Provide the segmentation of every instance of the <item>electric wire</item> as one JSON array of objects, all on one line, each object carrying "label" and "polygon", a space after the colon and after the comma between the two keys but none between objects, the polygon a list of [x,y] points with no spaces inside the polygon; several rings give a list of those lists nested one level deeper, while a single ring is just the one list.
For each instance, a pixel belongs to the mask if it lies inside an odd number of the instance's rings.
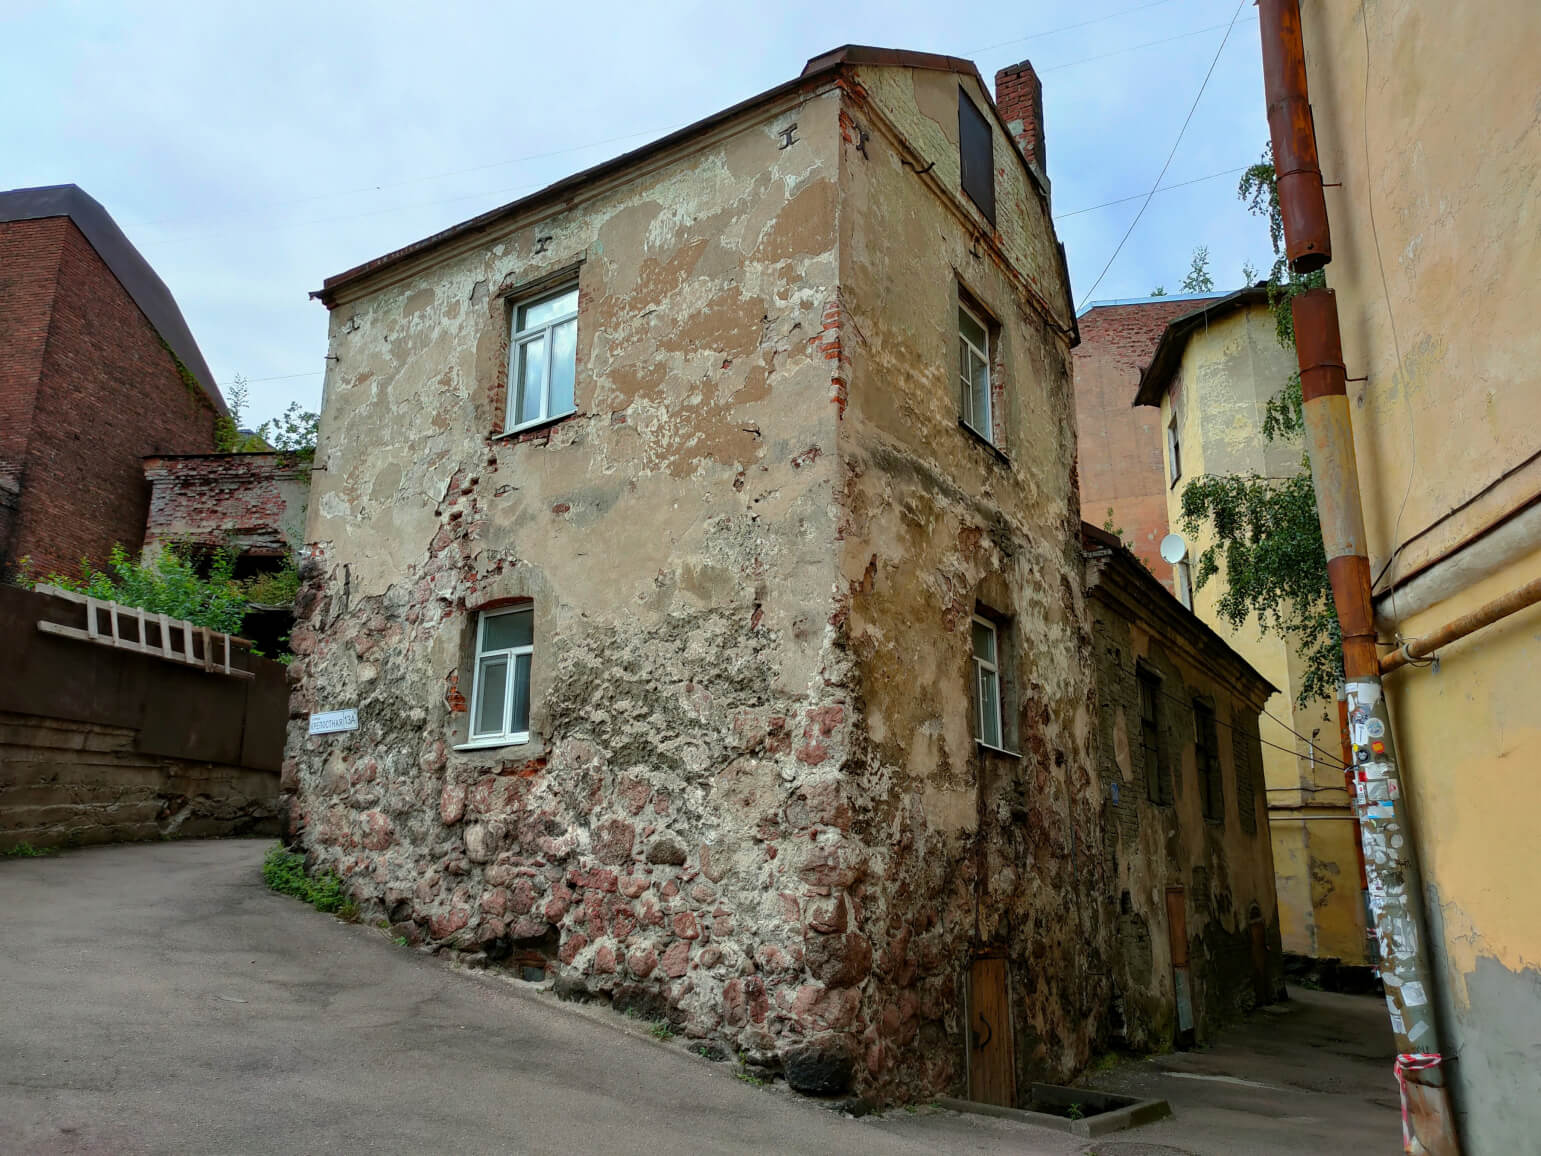
[{"label": "electric wire", "polygon": [[[1140,199],[1145,193],[1137,193],[1131,195],[1054,215],[1053,220],[1058,221],[1108,207]],[[1155,191],[1159,193],[1177,189],[1245,171],[1247,165],[1160,187]]]},{"label": "electric wire", "polygon": [[1395,571],[1400,555],[1397,546],[1401,522],[1413,487],[1417,466],[1416,418],[1407,381],[1376,222],[1369,142],[1369,100],[1372,56],[1365,0],[1360,0],[1361,22],[1365,45],[1365,75],[1362,100],[1363,146],[1366,168],[1366,204],[1383,292],[1404,404],[1407,412],[1409,449],[1406,484],[1390,538],[1391,552],[1389,567],[1391,571],[1390,600],[1397,642],[1402,643],[1400,612],[1397,607],[1397,590]]},{"label": "electric wire", "polygon": [[1315,741],[1303,735],[1291,726],[1275,716],[1265,708],[1261,711],[1278,725],[1305,743],[1319,754],[1337,763],[1342,766],[1341,757],[1317,745]]},{"label": "electric wire", "polygon": [[1127,15],[1173,2],[1173,0],[1152,0],[1150,2],[1121,10],[1074,24],[1033,33],[1014,39],[968,50],[966,54],[970,56],[1029,41],[1106,22]]},{"label": "electric wire", "polygon": [[1104,268],[1082,299],[1077,311],[1088,301],[1108,272],[1141,218],[1160,185],[1183,138],[1216,67],[1246,0],[1240,0],[1215,54],[1168,156],[1144,201]]},{"label": "electric wire", "polygon": [[[1194,705],[1192,700],[1183,698],[1154,687],[1156,694],[1182,705],[1191,711]],[[1293,755],[1297,758],[1301,757],[1301,752],[1295,749],[1285,747],[1279,744],[1270,742],[1258,736],[1257,741],[1262,745]],[[1333,756],[1317,748],[1320,754],[1326,757],[1331,768],[1345,770],[1350,769],[1339,757]],[[1213,717],[1216,725],[1234,731],[1240,729],[1229,723],[1222,722],[1217,715]],[[1244,737],[1252,737],[1248,732],[1242,731]]]}]

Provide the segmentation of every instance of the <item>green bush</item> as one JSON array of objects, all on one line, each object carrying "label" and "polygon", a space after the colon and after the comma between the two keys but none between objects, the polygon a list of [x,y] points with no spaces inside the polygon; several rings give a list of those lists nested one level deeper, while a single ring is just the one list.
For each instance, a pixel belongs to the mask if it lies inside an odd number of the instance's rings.
[{"label": "green bush", "polygon": [[264,881],[268,887],[278,893],[292,896],[310,904],[319,911],[337,914],[345,918],[356,918],[356,908],[345,892],[341,878],[331,871],[312,876],[306,872],[303,855],[285,850],[281,845],[275,845],[265,856],[262,869]]},{"label": "green bush", "polygon": [[132,559],[120,544],[112,547],[107,570],[99,570],[83,559],[81,577],[73,578],[51,573],[44,581],[67,590],[188,621],[227,634],[238,634],[248,606],[248,597],[234,577],[235,552],[221,548],[211,554],[207,578],[201,576],[187,550],[167,547],[149,565]]}]

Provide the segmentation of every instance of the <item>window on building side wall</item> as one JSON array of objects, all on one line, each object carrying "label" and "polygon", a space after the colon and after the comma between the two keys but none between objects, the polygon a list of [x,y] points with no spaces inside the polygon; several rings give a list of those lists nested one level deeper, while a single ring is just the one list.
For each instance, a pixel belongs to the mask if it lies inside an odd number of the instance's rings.
[{"label": "window on building side wall", "polygon": [[976,734],[979,742],[998,749],[1003,748],[999,644],[999,635],[995,623],[976,615],[972,622],[977,728]]},{"label": "window on building side wall", "polygon": [[576,285],[517,304],[513,311],[506,429],[511,432],[574,412],[578,289]]},{"label": "window on building side wall", "polygon": [[1193,610],[1193,598],[1191,570],[1188,560],[1178,561],[1174,566],[1174,582],[1176,594],[1183,606],[1189,610]]},{"label": "window on building side wall", "polygon": [[960,170],[962,188],[988,221],[994,226],[996,219],[993,153],[993,136],[988,118],[960,86],[958,94],[959,114]]},{"label": "window on building side wall", "polygon": [[1196,760],[1203,815],[1209,821],[1224,822],[1224,804],[1222,778],[1214,710],[1206,704],[1194,702]]},{"label": "window on building side wall", "polygon": [[967,305],[960,303],[958,321],[960,337],[960,379],[962,420],[973,430],[994,444],[991,406],[990,333],[988,321]]},{"label": "window on building side wall", "polygon": [[506,610],[488,611],[479,615],[469,737],[472,743],[490,745],[497,742],[516,743],[527,741],[529,735],[530,679],[533,650],[533,608],[524,606]]},{"label": "window on building side wall", "polygon": [[1182,474],[1181,455],[1181,449],[1176,416],[1175,413],[1167,427],[1167,438],[1168,460],[1171,484],[1175,484]]},{"label": "window on building side wall", "polygon": [[1160,714],[1161,678],[1153,672],[1142,669],[1137,672],[1140,700],[1140,731],[1149,800],[1155,804],[1171,803],[1171,787],[1166,765],[1165,753],[1161,745]]}]

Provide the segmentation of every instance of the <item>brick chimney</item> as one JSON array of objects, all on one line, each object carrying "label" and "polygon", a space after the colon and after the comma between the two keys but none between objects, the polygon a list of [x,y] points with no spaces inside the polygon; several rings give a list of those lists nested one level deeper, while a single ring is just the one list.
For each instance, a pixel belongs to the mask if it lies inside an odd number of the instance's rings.
[{"label": "brick chimney", "polygon": [[995,78],[995,103],[1019,147],[1028,160],[1046,175],[1042,86],[1029,61],[1025,60],[997,72]]}]

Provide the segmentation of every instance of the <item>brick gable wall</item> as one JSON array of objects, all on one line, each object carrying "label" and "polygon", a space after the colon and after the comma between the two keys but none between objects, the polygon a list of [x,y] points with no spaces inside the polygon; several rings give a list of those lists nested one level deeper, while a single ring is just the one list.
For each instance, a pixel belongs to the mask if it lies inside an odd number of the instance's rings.
[{"label": "brick gable wall", "polygon": [[69,225],[65,218],[41,221],[0,222],[0,562],[7,560],[17,512],[19,491],[47,337],[63,239]]},{"label": "brick gable wall", "polygon": [[1202,301],[1153,299],[1135,304],[1094,307],[1078,319],[1082,343],[1074,350],[1074,359],[1082,517],[1095,526],[1103,527],[1111,507],[1114,526],[1123,531],[1123,540],[1170,590],[1172,582],[1171,566],[1159,559],[1158,545],[1169,531],[1159,410],[1132,406],[1142,368],[1148,363],[1169,321],[1201,307]]},{"label": "brick gable wall", "polygon": [[[23,252],[52,238],[58,255],[45,340],[35,382],[13,532],[3,562],[13,564],[28,556],[34,573],[76,572],[82,556],[101,563],[115,542],[137,552],[142,540],[150,495],[141,460],[150,454],[210,452],[214,447],[214,410],[202,391],[183,382],[174,359],[141,311],[78,229],[65,217],[3,225],[8,244]],[[27,268],[10,294],[23,305],[17,314],[30,334],[39,324],[37,300],[47,298],[34,268]],[[28,389],[26,366],[0,363],[0,406],[7,417]]]}]

